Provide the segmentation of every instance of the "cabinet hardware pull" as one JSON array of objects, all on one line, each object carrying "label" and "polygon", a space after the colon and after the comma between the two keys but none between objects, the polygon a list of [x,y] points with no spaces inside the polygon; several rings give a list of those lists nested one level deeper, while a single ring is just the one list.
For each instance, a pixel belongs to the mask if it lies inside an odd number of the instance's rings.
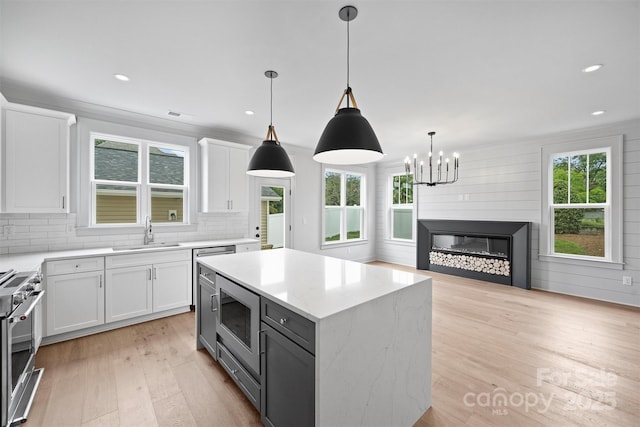
[{"label": "cabinet hardware pull", "polygon": [[288,319],[286,318],[280,318],[280,324],[283,325],[287,322]]},{"label": "cabinet hardware pull", "polygon": [[148,280],[152,280],[152,272],[150,267],[148,270]]},{"label": "cabinet hardware pull", "polygon": [[211,312],[215,312],[217,309],[214,308],[214,302],[215,294],[212,294],[210,300],[210,310]]},{"label": "cabinet hardware pull", "polygon": [[62,196],[62,209],[65,209],[65,196]]},{"label": "cabinet hardware pull", "polygon": [[[212,312],[216,312],[218,310],[217,305],[217,298],[215,297],[219,296],[219,293],[213,293],[211,297],[211,310]],[[213,304],[214,300],[216,303],[216,307],[214,308]]]},{"label": "cabinet hardware pull", "polygon": [[99,288],[102,288],[102,282],[103,278],[101,274],[99,277]]}]

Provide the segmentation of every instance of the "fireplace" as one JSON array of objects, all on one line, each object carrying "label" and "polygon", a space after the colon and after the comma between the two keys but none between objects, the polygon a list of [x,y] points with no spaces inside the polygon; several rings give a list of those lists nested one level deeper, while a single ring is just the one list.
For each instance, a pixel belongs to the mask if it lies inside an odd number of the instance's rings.
[{"label": "fireplace", "polygon": [[417,268],[466,277],[530,289],[530,230],[531,226],[529,222],[467,221],[459,220],[418,220]]}]

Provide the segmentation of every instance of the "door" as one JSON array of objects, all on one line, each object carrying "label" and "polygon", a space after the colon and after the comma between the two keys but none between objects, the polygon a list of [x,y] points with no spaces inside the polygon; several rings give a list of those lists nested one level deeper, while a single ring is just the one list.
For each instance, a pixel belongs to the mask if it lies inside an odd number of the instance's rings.
[{"label": "door", "polygon": [[104,324],[104,295],[103,272],[87,272],[47,277],[46,311],[47,315],[47,335],[53,335],[77,330]]},{"label": "door", "polygon": [[290,179],[256,178],[254,187],[253,198],[252,221],[252,232],[249,236],[261,239],[261,249],[275,249],[284,247],[291,248],[291,188]]},{"label": "door", "polygon": [[112,269],[106,269],[106,322],[112,322],[132,318],[151,313],[152,311],[152,288],[151,265],[138,266]]},{"label": "door", "polygon": [[6,114],[6,212],[56,212],[63,213],[68,211],[67,189],[68,175],[67,159],[68,155],[68,128],[65,120],[42,115],[8,110]]},{"label": "door", "polygon": [[313,426],[315,422],[315,357],[311,354],[262,321],[261,360],[261,414],[263,423],[268,427],[291,426]]},{"label": "door", "polygon": [[169,263],[154,264],[152,269],[153,281],[153,312],[157,312],[176,308],[189,306],[192,301],[192,287],[191,283],[192,273],[191,269],[192,265],[190,261],[177,261]]}]

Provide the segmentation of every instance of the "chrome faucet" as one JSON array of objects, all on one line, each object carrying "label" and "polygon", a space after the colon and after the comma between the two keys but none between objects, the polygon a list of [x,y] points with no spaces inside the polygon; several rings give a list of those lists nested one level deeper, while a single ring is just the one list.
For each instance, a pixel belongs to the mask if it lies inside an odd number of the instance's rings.
[{"label": "chrome faucet", "polygon": [[146,245],[153,242],[152,224],[150,216],[146,216],[145,223],[144,245]]}]

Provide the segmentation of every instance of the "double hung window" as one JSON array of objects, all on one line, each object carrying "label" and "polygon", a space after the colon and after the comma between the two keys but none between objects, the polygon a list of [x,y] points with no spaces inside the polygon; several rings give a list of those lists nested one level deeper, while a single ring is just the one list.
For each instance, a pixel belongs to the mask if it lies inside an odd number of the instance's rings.
[{"label": "double hung window", "polygon": [[413,174],[392,174],[390,178],[390,235],[391,239],[402,240],[413,240],[414,211],[413,202]]},{"label": "double hung window", "polygon": [[365,240],[364,229],[365,184],[364,175],[360,173],[330,169],[325,169],[324,176],[324,225],[323,229],[324,243],[330,243]]},{"label": "double hung window", "polygon": [[548,146],[543,148],[543,214],[541,230],[547,235],[541,235],[541,253],[566,258],[601,261],[620,262],[622,258],[622,213],[621,208],[622,162],[621,158],[622,146],[621,138],[615,137],[599,139],[562,144],[558,146]]},{"label": "double hung window", "polygon": [[154,223],[188,223],[186,212],[188,192],[188,147],[171,145],[143,140],[91,133],[91,163],[92,225],[120,225],[143,224],[148,215]]}]

